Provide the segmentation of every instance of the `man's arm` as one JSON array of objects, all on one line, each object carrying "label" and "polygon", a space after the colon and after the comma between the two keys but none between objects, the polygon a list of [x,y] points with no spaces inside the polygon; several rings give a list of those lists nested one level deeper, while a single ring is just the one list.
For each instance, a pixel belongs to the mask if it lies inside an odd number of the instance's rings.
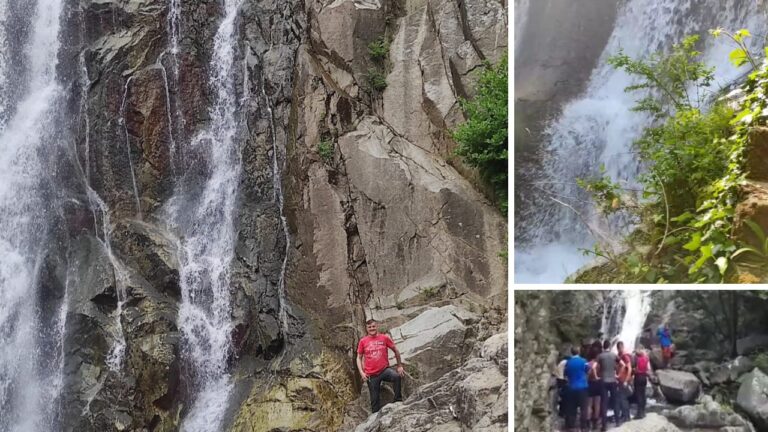
[{"label": "man's arm", "polygon": [[358,353],[356,361],[357,367],[363,381],[367,381],[368,377],[365,373],[363,367],[363,355],[362,353]]},{"label": "man's arm", "polygon": [[402,362],[400,353],[396,346],[393,343],[391,348],[394,352],[396,359],[397,363],[396,370],[398,374],[402,377],[405,375],[404,369],[402,365]]}]

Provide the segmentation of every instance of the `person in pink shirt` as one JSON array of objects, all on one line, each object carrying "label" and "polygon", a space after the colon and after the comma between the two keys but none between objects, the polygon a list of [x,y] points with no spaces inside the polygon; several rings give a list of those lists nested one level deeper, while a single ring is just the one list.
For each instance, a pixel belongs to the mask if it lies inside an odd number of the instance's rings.
[{"label": "person in pink shirt", "polygon": [[[393,383],[396,402],[402,401],[401,386],[401,379],[405,373],[403,368],[400,354],[393,341],[388,335],[378,333],[378,323],[373,319],[366,321],[366,329],[367,335],[359,341],[357,351],[357,366],[363,382],[367,382],[370,394],[372,412],[377,413],[380,408],[380,390],[382,381],[388,381]],[[397,363],[396,370],[390,369],[388,354],[388,349],[392,349],[395,355]]]}]

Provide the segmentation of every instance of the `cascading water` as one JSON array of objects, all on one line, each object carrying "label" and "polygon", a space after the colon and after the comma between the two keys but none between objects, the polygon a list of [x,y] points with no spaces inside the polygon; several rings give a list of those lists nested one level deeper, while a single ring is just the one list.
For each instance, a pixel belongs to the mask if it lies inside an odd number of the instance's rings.
[{"label": "cascading water", "polygon": [[606,296],[603,308],[603,317],[601,331],[603,339],[613,340],[615,339],[624,342],[625,350],[630,353],[635,347],[636,342],[640,336],[651,306],[651,291],[625,290],[623,291],[612,291]]},{"label": "cascading water", "polygon": [[[748,28],[756,35],[765,35],[766,21],[753,0],[626,0],[621,6],[613,32],[583,96],[567,104],[558,119],[548,126],[543,154],[543,180],[536,189],[545,198],[537,201],[549,204],[521,207],[525,204],[517,203],[526,238],[532,239],[524,245],[518,243],[515,258],[516,282],[539,283],[559,283],[588,261],[579,248],[590,248],[594,240],[613,245],[629,227],[625,224],[618,230],[601,223],[586,193],[576,186],[576,179],[596,175],[601,164],[613,180],[632,187],[641,168],[632,150],[632,143],[651,121],[645,114],[629,111],[636,104],[637,95],[624,92],[624,88],[634,83],[628,75],[606,64],[606,58],[622,49],[632,57],[643,57],[655,52],[667,49],[689,34],[705,34],[710,29],[721,27],[731,29]],[[716,85],[724,86],[743,75],[746,70],[733,68],[728,61],[728,52],[733,48],[725,38],[714,40],[707,38],[702,50],[704,60],[716,68]],[[751,40],[755,52],[761,52],[762,36]]]},{"label": "cascading water", "polygon": [[[224,4],[225,15],[215,36],[211,68],[210,84],[216,100],[210,110],[210,125],[191,140],[190,148],[204,155],[207,164],[206,181],[201,193],[192,197],[176,197],[171,203],[170,213],[173,225],[182,233],[180,278],[182,291],[182,301],[179,312],[179,326],[182,333],[184,356],[191,369],[192,403],[181,429],[190,432],[219,430],[232,387],[231,377],[227,369],[227,361],[231,353],[232,323],[230,297],[230,265],[233,259],[237,233],[235,221],[238,188],[241,170],[241,156],[236,135],[239,123],[236,116],[238,102],[234,81],[234,61],[237,41],[235,23],[242,0],[226,0]],[[192,214],[183,214],[173,203],[187,203],[191,199],[196,200],[190,208]]]},{"label": "cascading water", "polygon": [[62,0],[39,0],[35,6],[31,27],[30,39],[25,48],[28,63],[23,83],[27,91],[17,105],[7,95],[8,66],[5,53],[12,33],[8,26],[8,1],[0,2],[0,72],[0,149],[0,348],[0,431],[28,432],[55,429],[61,383],[62,350],[61,341],[65,317],[66,295],[55,317],[45,316],[38,303],[39,273],[43,258],[48,212],[42,196],[46,147],[54,142],[52,135],[54,109],[62,93],[56,73]]}]

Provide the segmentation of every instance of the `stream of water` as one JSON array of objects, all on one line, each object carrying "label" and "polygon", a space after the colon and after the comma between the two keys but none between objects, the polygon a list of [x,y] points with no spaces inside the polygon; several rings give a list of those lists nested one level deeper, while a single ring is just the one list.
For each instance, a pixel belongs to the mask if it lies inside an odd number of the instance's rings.
[{"label": "stream of water", "polygon": [[54,142],[49,132],[53,127],[54,110],[62,92],[56,72],[59,45],[59,22],[64,0],[40,0],[28,9],[32,14],[28,41],[23,42],[27,61],[22,81],[25,89],[20,100],[14,101],[7,90],[11,69],[8,64],[7,49],[16,29],[9,28],[9,1],[0,1],[0,119],[0,348],[0,431],[27,432],[55,429],[62,375],[62,359],[61,334],[64,324],[65,297],[56,316],[45,316],[38,299],[40,267],[45,253],[44,249],[48,212],[43,196],[44,154]]},{"label": "stream of water", "polygon": [[214,49],[211,61],[209,82],[214,94],[214,102],[209,111],[211,120],[208,126],[191,140],[190,147],[204,155],[207,163],[207,177],[201,194],[181,200],[196,199],[191,215],[175,214],[176,224],[182,232],[181,269],[180,274],[182,294],[178,323],[183,337],[184,360],[191,365],[193,397],[192,403],[181,429],[188,432],[204,432],[220,430],[222,419],[228,405],[232,382],[227,362],[232,350],[231,337],[233,326],[231,315],[230,282],[230,264],[233,259],[237,232],[235,220],[238,189],[241,172],[241,153],[236,136],[238,129],[238,100],[234,80],[235,75],[234,62],[237,49],[236,22],[242,0],[225,0],[224,15],[214,39]]}]

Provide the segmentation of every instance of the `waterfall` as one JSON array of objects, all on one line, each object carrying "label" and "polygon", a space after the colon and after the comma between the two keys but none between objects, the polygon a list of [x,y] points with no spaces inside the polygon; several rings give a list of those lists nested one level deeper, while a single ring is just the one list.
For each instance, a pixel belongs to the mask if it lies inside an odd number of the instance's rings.
[{"label": "waterfall", "polygon": [[207,165],[207,179],[199,196],[171,200],[175,203],[198,199],[190,208],[192,214],[182,214],[179,208],[171,208],[173,223],[182,233],[180,278],[182,291],[182,301],[179,312],[179,325],[183,339],[183,355],[192,370],[192,402],[181,429],[190,432],[219,430],[232,387],[227,361],[231,353],[231,336],[233,328],[230,299],[230,264],[233,259],[237,233],[235,223],[237,196],[241,170],[241,156],[236,135],[238,128],[236,113],[238,107],[234,79],[235,74],[234,61],[237,41],[235,23],[242,0],[225,0],[225,15],[215,36],[209,79],[215,100],[210,110],[210,124],[191,140],[190,146],[204,155]]},{"label": "waterfall", "polygon": [[64,323],[63,303],[55,316],[47,316],[38,302],[39,272],[46,252],[44,248],[49,204],[43,200],[44,156],[56,142],[49,134],[53,127],[54,108],[62,93],[56,74],[62,0],[39,0],[35,6],[32,20],[30,38],[26,45],[27,61],[23,83],[26,90],[19,101],[12,101],[7,92],[9,68],[6,52],[13,30],[8,28],[8,3],[0,0],[0,348],[0,431],[27,432],[56,429],[58,398],[61,387],[61,333]]},{"label": "waterfall", "polygon": [[601,331],[603,339],[623,341],[626,352],[631,352],[635,347],[636,342],[640,337],[651,306],[651,292],[635,290],[610,291],[604,301]]},{"label": "waterfall", "polygon": [[527,17],[530,5],[530,0],[515,0],[514,5],[514,44],[515,49],[517,49],[519,44],[522,39],[522,35],[524,34],[527,21]]},{"label": "waterfall", "polygon": [[[598,235],[602,243],[615,243],[631,228],[622,223],[621,229],[602,223],[590,201],[590,197],[574,184],[577,178],[595,176],[602,164],[611,178],[628,186],[636,186],[635,180],[641,169],[632,149],[632,143],[651,122],[647,115],[630,111],[638,98],[636,94],[625,93],[624,88],[633,83],[632,78],[606,64],[606,58],[622,49],[632,57],[644,57],[654,52],[668,49],[688,34],[706,34],[708,30],[721,26],[730,29],[748,28],[757,36],[751,40],[753,51],[762,53],[762,37],[767,29],[764,17],[753,0],[627,0],[621,4],[613,32],[583,95],[565,105],[560,116],[546,128],[542,160],[542,199],[535,201],[549,203],[521,209],[519,216],[528,237],[534,239],[525,245],[518,244],[515,259],[516,282],[538,283],[542,282],[559,283],[590,260],[578,249],[591,247]],[[705,63],[716,67],[716,87],[726,85],[743,75],[746,69],[736,69],[728,63],[728,52],[734,47],[724,38],[716,40],[706,36],[702,51]],[[553,198],[568,204],[570,208],[555,202]]]}]

